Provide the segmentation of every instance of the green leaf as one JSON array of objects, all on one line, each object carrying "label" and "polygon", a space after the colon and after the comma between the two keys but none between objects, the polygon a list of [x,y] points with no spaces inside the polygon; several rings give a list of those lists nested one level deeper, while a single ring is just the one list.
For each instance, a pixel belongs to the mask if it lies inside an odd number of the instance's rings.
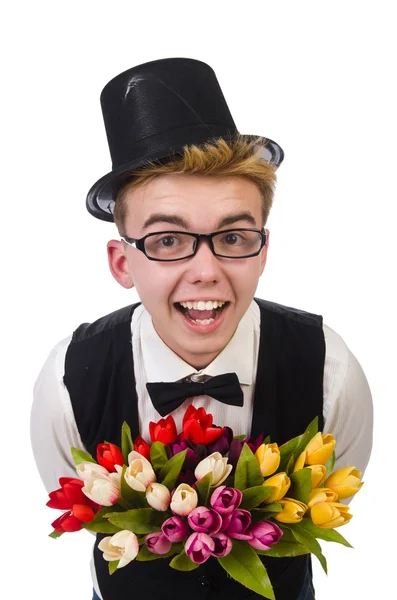
[{"label": "green leaf", "polygon": [[244,434],[236,436],[234,436],[233,439],[238,439],[236,440],[242,441],[248,437]]},{"label": "green leaf", "polygon": [[134,509],[119,513],[109,513],[104,516],[112,523],[121,529],[126,529],[137,534],[146,534],[160,531],[162,523],[165,519],[165,513],[157,511],[151,508],[142,508],[138,509]]},{"label": "green leaf", "polygon": [[297,541],[307,548],[307,549],[317,557],[325,573],[327,573],[327,564],[326,559],[322,553],[321,547],[313,535],[303,527],[301,527],[300,524],[301,523],[289,525],[283,524],[285,529],[289,529],[292,533]]},{"label": "green leaf", "polygon": [[208,473],[201,479],[196,481],[195,485],[197,490],[198,496],[198,506],[208,506],[211,488],[210,488],[213,478],[212,472]]},{"label": "green leaf", "polygon": [[184,548],[181,552],[170,561],[169,566],[177,570],[182,571],[190,571],[194,570],[199,567],[199,565],[190,560],[190,559],[185,552]]},{"label": "green leaf", "polygon": [[262,476],[258,462],[255,456],[248,445],[244,443],[243,448],[237,463],[234,481],[234,487],[242,491],[248,488],[262,485],[264,480],[263,476]]},{"label": "green leaf", "polygon": [[277,472],[286,472],[288,475],[288,467],[291,457],[293,461],[294,454],[297,447],[302,439],[303,435],[300,435],[290,440],[279,447],[280,455],[280,464]]},{"label": "green leaf", "polygon": [[134,446],[131,434],[131,430],[128,424],[124,421],[122,426],[121,435],[121,448],[124,461],[127,466],[128,464],[128,456],[130,452],[134,449]]},{"label": "green leaf", "polygon": [[64,532],[58,532],[54,530],[54,531],[49,534],[49,538],[50,537],[54,539],[55,539],[59,538],[62,534],[63,535]]},{"label": "green leaf", "polygon": [[71,450],[72,457],[76,466],[76,467],[82,463],[84,462],[88,462],[97,464],[95,460],[90,454],[75,447],[72,447]]},{"label": "green leaf", "polygon": [[161,470],[168,460],[168,457],[165,445],[161,442],[157,441],[152,444],[150,451],[150,461],[155,471]]},{"label": "green leaf", "polygon": [[301,544],[297,542],[285,542],[281,540],[275,544],[267,551],[261,551],[257,550],[257,553],[261,555],[279,558],[286,557],[299,556],[310,552]]},{"label": "green leaf", "polygon": [[97,513],[92,521],[83,524],[83,528],[89,531],[101,533],[107,533],[112,534],[116,533],[121,530],[110,522],[104,515],[119,510],[115,507],[104,507]]},{"label": "green leaf", "polygon": [[327,541],[339,543],[347,547],[353,548],[349,542],[337,531],[334,529],[325,529],[317,526],[308,518],[303,518],[299,525],[315,537]]},{"label": "green leaf", "polygon": [[307,505],[309,500],[309,496],[312,490],[312,482],[311,469],[305,468],[295,472],[290,475],[291,485],[288,491],[288,497],[299,500]]},{"label": "green leaf", "polygon": [[271,600],[275,600],[274,592],[265,567],[258,556],[256,552],[248,543],[244,541],[233,540],[233,546],[231,551],[227,556],[217,559],[221,565],[231,577],[246,587],[260,595]]},{"label": "green leaf", "polygon": [[264,505],[259,508],[252,509],[251,514],[252,519],[253,523],[255,523],[273,518],[276,512],[282,512],[282,505],[278,503],[273,503],[268,505]]},{"label": "green leaf", "polygon": [[164,485],[171,491],[175,486],[177,480],[179,476],[186,456],[187,450],[185,450],[173,456],[173,457],[166,462],[160,471],[159,476],[159,481]]},{"label": "green leaf", "polygon": [[155,554],[150,551],[145,544],[143,544],[135,560],[140,561],[150,561],[158,559],[171,557],[177,553],[181,552],[183,549],[183,543],[174,543],[171,548],[169,552],[159,555],[160,554]]},{"label": "green leaf", "polygon": [[249,488],[242,491],[243,497],[239,508],[250,510],[256,507],[262,503],[271,493],[273,488],[270,486],[265,486],[261,485]]},{"label": "green leaf", "polygon": [[117,569],[119,562],[119,560],[115,560],[117,561],[109,561],[109,574],[112,575]]}]

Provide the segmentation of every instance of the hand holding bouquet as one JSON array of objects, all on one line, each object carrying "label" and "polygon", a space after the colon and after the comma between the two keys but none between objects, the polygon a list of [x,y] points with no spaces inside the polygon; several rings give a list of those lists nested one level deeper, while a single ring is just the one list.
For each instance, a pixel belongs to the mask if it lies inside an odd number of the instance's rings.
[{"label": "hand holding bouquet", "polygon": [[128,564],[131,560],[144,561],[171,557],[170,568],[189,572],[208,560],[217,560],[228,574],[243,585],[266,598],[274,599],[274,592],[265,567],[259,556],[285,557],[313,553],[326,571],[326,563],[318,539],[350,545],[335,529],[351,520],[350,508],[339,501],[358,493],[362,485],[360,472],[352,466],[333,472],[336,440],[332,435],[317,432],[317,417],[304,433],[280,446],[262,435],[256,440],[242,436],[234,437],[231,428],[212,425],[212,415],[189,405],[183,419],[182,431],[178,435],[172,415],[150,424],[151,446],[140,437],[132,441],[129,426],[124,422],[121,435],[121,449],[111,443],[98,444],[96,461],[85,452],[71,448],[79,478],[60,478],[61,488],[51,493],[48,506],[67,511],[53,523],[52,537],[59,537],[63,532],[85,529],[109,535],[98,544],[104,559],[108,561],[110,574]]}]

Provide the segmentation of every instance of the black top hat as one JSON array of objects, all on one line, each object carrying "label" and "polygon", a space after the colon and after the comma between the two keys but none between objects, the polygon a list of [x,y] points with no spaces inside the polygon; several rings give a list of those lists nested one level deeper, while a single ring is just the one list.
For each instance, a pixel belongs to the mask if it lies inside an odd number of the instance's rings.
[{"label": "black top hat", "polygon": [[[210,66],[200,61],[186,58],[169,58],[150,62],[131,68],[112,79],[104,88],[101,94],[101,104],[112,162],[112,170],[94,184],[87,195],[86,206],[92,215],[102,220],[113,221],[113,209],[116,195],[126,181],[131,170],[142,166],[149,161],[158,161],[182,152],[183,146],[193,144],[200,145],[212,139],[221,137],[230,141],[238,132],[214,72]],[[278,167],[283,160],[284,154],[280,146],[268,138],[262,150],[264,159]],[[241,136],[251,139],[258,136]]]}]

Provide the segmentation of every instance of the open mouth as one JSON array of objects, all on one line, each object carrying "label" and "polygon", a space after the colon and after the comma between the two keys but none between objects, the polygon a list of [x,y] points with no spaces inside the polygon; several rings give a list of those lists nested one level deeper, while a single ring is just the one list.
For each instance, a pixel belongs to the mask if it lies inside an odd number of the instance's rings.
[{"label": "open mouth", "polygon": [[194,323],[201,325],[208,325],[213,322],[217,320],[222,312],[229,304],[229,302],[225,302],[222,306],[210,309],[211,310],[202,310],[191,308],[184,307],[178,302],[174,304],[175,308],[181,312],[184,316]]}]

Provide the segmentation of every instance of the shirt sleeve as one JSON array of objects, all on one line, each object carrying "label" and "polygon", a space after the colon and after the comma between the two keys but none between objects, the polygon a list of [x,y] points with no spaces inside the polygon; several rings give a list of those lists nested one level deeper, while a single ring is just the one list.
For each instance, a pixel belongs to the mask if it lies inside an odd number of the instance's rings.
[{"label": "shirt sleeve", "polygon": [[33,400],[30,425],[31,441],[34,456],[39,473],[45,487],[48,492],[59,489],[59,477],[77,477],[77,475],[71,453],[72,446],[85,450],[76,425],[68,391],[63,381],[65,357],[72,335],[57,344],[49,355],[42,368],[34,385]]},{"label": "shirt sleeve", "polygon": [[326,345],[326,356],[324,374],[324,433],[331,433],[336,439],[336,446],[335,451],[336,457],[335,470],[348,466],[353,466],[364,473],[371,454],[373,435],[373,408],[371,391],[368,382],[361,366],[356,358],[346,345],[340,336],[328,327],[324,325],[324,330]]}]

